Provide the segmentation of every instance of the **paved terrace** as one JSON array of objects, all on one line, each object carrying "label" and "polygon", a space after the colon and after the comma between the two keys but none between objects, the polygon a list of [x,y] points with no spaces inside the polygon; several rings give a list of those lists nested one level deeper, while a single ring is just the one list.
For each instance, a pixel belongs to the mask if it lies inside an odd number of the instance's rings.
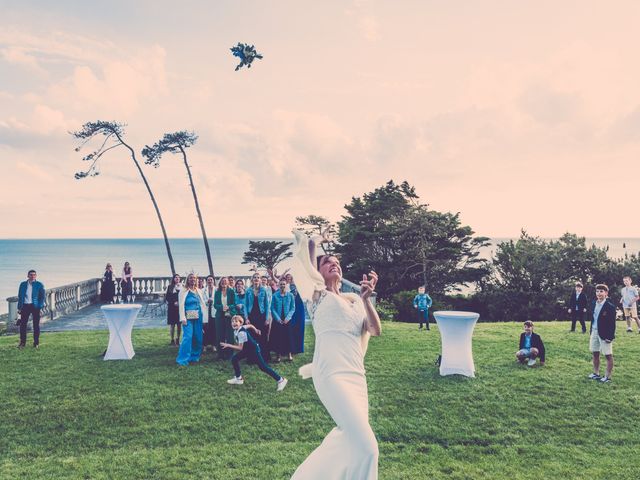
[{"label": "paved terrace", "polygon": [[[83,330],[107,330],[108,328],[106,321],[99,304],[94,304],[77,311],[67,314],[41,324],[41,331],[60,331]],[[151,328],[166,326],[166,305],[155,302],[135,302],[142,305],[142,307],[134,324],[134,328]]]}]

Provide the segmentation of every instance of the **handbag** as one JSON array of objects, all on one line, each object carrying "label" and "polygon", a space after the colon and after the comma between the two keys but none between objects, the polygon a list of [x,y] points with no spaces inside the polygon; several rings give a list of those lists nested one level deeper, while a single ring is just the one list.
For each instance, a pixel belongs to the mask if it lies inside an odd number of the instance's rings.
[{"label": "handbag", "polygon": [[199,311],[197,310],[186,310],[185,314],[187,320],[197,320],[199,317]]}]

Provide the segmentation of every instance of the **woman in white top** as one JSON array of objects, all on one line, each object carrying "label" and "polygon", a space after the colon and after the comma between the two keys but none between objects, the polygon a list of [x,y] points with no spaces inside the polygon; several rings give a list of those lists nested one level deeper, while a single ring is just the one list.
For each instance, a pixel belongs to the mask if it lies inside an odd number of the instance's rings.
[{"label": "woman in white top", "polygon": [[204,315],[203,320],[203,350],[211,349],[212,351],[216,351],[215,343],[215,317],[214,298],[216,289],[215,284],[215,278],[210,274],[206,279],[206,284],[202,290],[204,299],[207,306],[207,310]]},{"label": "woman in white top", "polygon": [[360,295],[340,292],[342,273],[339,261],[335,256],[327,255],[318,256],[316,264],[316,245],[327,239],[318,235],[309,241],[303,233],[295,231],[295,247],[293,273],[302,297],[313,301],[310,310],[315,336],[315,350],[312,364],[301,368],[301,374],[305,376],[312,375],[315,389],[321,401],[337,425],[298,468],[291,479],[298,480],[326,480],[343,479],[372,480],[378,478],[378,445],[368,419],[368,393],[363,359],[370,335],[378,336],[381,332],[380,319],[370,300],[378,279],[374,271],[362,277]]}]

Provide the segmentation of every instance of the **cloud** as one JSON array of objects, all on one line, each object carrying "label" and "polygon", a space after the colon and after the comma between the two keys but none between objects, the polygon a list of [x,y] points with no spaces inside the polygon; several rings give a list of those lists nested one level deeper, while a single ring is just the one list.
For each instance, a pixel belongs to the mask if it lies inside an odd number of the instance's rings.
[{"label": "cloud", "polygon": [[49,183],[53,182],[54,180],[50,173],[38,166],[33,164],[28,164],[21,161],[17,161],[16,164],[16,168],[21,171],[32,177],[36,177],[41,180],[45,181]]},{"label": "cloud", "polygon": [[360,31],[366,40],[373,42],[379,39],[379,30],[378,21],[373,16],[367,15],[360,18],[358,22],[358,26]]},{"label": "cloud", "polygon": [[535,85],[527,88],[519,97],[517,103],[521,110],[532,118],[541,123],[554,125],[571,121],[577,116],[580,103],[578,97],[575,93],[563,92],[550,88],[546,85]]},{"label": "cloud", "polygon": [[11,64],[25,67],[31,71],[41,75],[46,75],[46,70],[42,68],[35,56],[31,55],[26,49],[12,46],[0,49],[0,57]]}]

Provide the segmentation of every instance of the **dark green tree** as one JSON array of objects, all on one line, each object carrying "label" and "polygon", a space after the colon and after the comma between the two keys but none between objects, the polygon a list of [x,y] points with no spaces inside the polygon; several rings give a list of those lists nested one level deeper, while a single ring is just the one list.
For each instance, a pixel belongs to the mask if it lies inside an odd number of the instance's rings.
[{"label": "dark green tree", "polygon": [[486,306],[486,316],[492,320],[548,320],[566,317],[565,302],[573,290],[574,283],[580,280],[585,286],[585,292],[589,296],[593,296],[595,283],[610,279],[608,272],[617,272],[615,261],[607,258],[605,249],[587,246],[584,238],[567,233],[557,240],[547,240],[532,236],[523,230],[519,239],[498,243],[493,259],[493,272],[489,280],[478,294],[477,299]]},{"label": "dark green tree", "polygon": [[482,237],[474,238],[470,227],[461,225],[458,214],[431,212],[426,204],[421,204],[415,189],[406,182],[399,184],[390,182],[361,197],[353,197],[351,203],[345,206],[347,213],[338,224],[339,230],[339,240],[337,250],[342,256],[342,262],[346,271],[356,278],[372,269],[380,274],[378,290],[382,296],[405,290],[415,289],[417,283],[426,285],[431,293],[443,293],[455,289],[457,284],[479,282],[488,271],[487,261],[478,258],[478,250],[487,243],[487,239]]},{"label": "dark green tree", "polygon": [[99,175],[99,162],[103,155],[112,150],[122,147],[129,151],[130,156],[134,163],[137,170],[141,177],[149,195],[156,213],[161,228],[170,265],[172,275],[175,275],[175,267],[165,226],[158,206],[148,181],[136,157],[135,150],[128,144],[124,140],[125,133],[124,128],[127,125],[111,121],[86,122],[79,131],[73,132],[69,132],[73,137],[81,141],[80,145],[74,149],[78,152],[95,138],[101,138],[101,145],[95,150],[83,157],[83,161],[90,162],[90,166],[87,170],[78,172],[74,175],[76,179],[82,179]]},{"label": "dark green tree", "polygon": [[172,133],[165,134],[162,139],[151,146],[145,146],[142,151],[142,154],[145,158],[145,164],[152,165],[156,168],[160,166],[160,160],[163,154],[167,153],[176,154],[181,154],[184,165],[187,171],[189,182],[202,235],[209,269],[209,273],[212,277],[214,274],[209,243],[202,216],[190,166],[187,159],[186,150],[195,144],[198,138],[194,132],[180,131]]},{"label": "dark green tree", "polygon": [[289,251],[292,243],[285,243],[277,241],[249,241],[249,250],[243,253],[243,264],[254,264],[259,268],[264,268],[268,270],[273,271],[278,264],[284,260],[292,256],[292,252]]}]

